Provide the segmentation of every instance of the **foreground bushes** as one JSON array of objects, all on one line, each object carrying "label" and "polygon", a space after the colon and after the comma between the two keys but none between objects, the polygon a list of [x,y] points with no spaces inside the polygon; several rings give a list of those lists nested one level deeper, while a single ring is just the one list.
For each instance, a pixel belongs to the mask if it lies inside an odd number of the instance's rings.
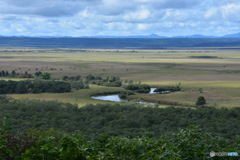
[{"label": "foreground bushes", "polygon": [[[203,132],[199,127],[191,126],[185,129],[181,129],[177,132],[171,135],[166,135],[159,138],[153,138],[151,134],[148,133],[134,138],[124,137],[118,137],[105,135],[99,136],[95,136],[90,139],[82,136],[80,132],[63,134],[63,133],[52,129],[48,131],[36,131],[32,130],[27,132],[13,133],[4,122],[1,128],[0,143],[0,159],[9,159],[40,160],[44,159],[65,160],[113,160],[111,159],[120,160],[124,159],[127,160],[150,159],[156,160],[161,159],[177,159],[186,160],[193,159],[195,160],[210,159],[209,153],[212,151],[230,151],[239,152],[238,144],[240,143],[240,139],[238,138],[233,141],[228,139],[213,136],[209,133]],[[228,157],[228,158],[233,159],[237,157]]]},{"label": "foreground bushes", "polygon": [[[210,151],[223,152],[236,152],[240,153],[239,147],[240,141],[239,135],[240,129],[239,125],[240,109],[225,109],[205,108],[189,109],[168,107],[170,108],[145,107],[132,103],[127,103],[112,105],[89,105],[80,109],[75,105],[62,103],[54,101],[20,100],[15,100],[5,96],[0,96],[0,122],[0,159],[20,159],[29,160],[52,159],[56,160],[81,159],[120,160],[124,159],[128,160],[143,159],[179,159],[184,160],[195,159],[193,160],[211,159],[209,155]],[[227,157],[227,159],[234,159],[237,157]],[[3,118],[7,116],[11,119]],[[218,157],[213,158],[218,160]],[[195,124],[194,126],[189,124]]]}]

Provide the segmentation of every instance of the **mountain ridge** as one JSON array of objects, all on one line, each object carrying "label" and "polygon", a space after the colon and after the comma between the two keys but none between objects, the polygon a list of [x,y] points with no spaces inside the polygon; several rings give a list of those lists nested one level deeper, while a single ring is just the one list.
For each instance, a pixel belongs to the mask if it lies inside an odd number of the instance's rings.
[{"label": "mountain ridge", "polygon": [[240,38],[240,32],[238,33],[228,34],[221,36],[204,35],[200,34],[186,35],[166,36],[163,36],[156,34],[153,33],[148,35],[132,35],[128,36],[110,35],[105,35],[87,36],[81,36],[77,37],[71,36],[48,36],[44,35],[40,36],[26,36],[22,35],[14,36],[10,36],[0,35],[0,37],[20,37],[18,38],[25,37],[30,37],[35,38],[33,37],[40,38],[154,38],[152,39],[157,38]]}]

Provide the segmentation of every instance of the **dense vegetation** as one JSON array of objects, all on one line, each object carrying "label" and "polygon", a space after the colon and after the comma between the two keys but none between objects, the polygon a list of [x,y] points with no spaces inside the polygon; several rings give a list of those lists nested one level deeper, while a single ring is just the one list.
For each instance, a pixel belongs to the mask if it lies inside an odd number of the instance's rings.
[{"label": "dense vegetation", "polygon": [[[44,159],[65,160],[121,160],[123,159],[128,160],[151,159],[155,160],[164,159],[164,160],[171,159],[175,159],[188,160],[193,159],[195,160],[210,159],[210,152],[215,150],[224,151],[231,151],[238,152],[240,151],[238,146],[240,142],[240,138],[237,137],[233,140],[214,136],[209,133],[204,132],[199,128],[195,126],[190,126],[186,129],[182,129],[173,134],[160,137],[156,139],[149,132],[140,136],[132,138],[126,137],[117,137],[105,135],[91,137],[91,139],[85,137],[79,132],[64,134],[63,133],[52,129],[48,131],[40,131],[31,130],[27,132],[12,132],[11,127],[5,120],[0,129],[0,159],[9,159],[18,160],[22,159],[27,160],[40,160]],[[239,157],[227,157],[227,159],[235,159]],[[223,157],[214,157],[214,159],[220,159]]]},{"label": "dense vegetation", "polygon": [[71,87],[70,83],[58,81],[32,81],[28,80],[22,81],[10,81],[0,80],[0,94],[8,94],[17,93],[21,94],[26,93],[38,93],[47,92],[58,93],[69,92],[71,91]]},{"label": "dense vegetation", "polygon": [[[170,108],[144,107],[141,105],[133,103],[125,103],[113,105],[108,104],[88,105],[82,108],[75,105],[52,101],[24,100],[15,100],[5,96],[0,96],[0,125],[0,155],[0,159],[23,159],[28,160],[33,159],[37,160],[44,159],[59,159],[63,160],[72,159],[100,159],[104,160],[119,159],[124,159],[128,160],[137,159],[179,159],[183,160],[194,159],[210,159],[209,153],[213,151],[240,152],[239,147],[240,139],[239,135],[240,129],[239,125],[240,121],[240,108],[230,109],[221,109],[202,107],[194,109],[180,108],[168,107]],[[229,159],[234,159],[238,157],[226,157]],[[213,159],[221,159],[221,157],[216,157]]]},{"label": "dense vegetation", "polygon": [[122,91],[124,92],[120,92],[118,96],[119,96],[120,99],[128,99],[126,98],[130,95],[132,95],[136,94],[132,91]]},{"label": "dense vegetation", "polygon": [[181,91],[181,88],[179,83],[177,86],[162,86],[155,89],[154,92],[162,94],[165,93],[172,92]]},{"label": "dense vegetation", "polygon": [[70,76],[64,75],[66,76],[63,76],[62,80],[65,81],[69,82],[71,85],[71,87],[77,90],[82,89],[88,89],[89,87],[89,86],[88,82],[85,81],[84,83],[84,81],[81,77],[80,75],[74,76]]},{"label": "dense vegetation", "polygon": [[140,93],[149,93],[150,91],[150,86],[146,84],[129,84],[131,85],[126,85],[123,87],[127,90],[129,90]]},{"label": "dense vegetation", "polygon": [[30,74],[26,71],[23,73],[19,73],[14,70],[10,71],[12,72],[2,70],[1,72],[0,70],[0,77],[9,77],[13,78],[11,77],[25,78],[32,78],[35,77],[31,74]]},{"label": "dense vegetation", "polygon": [[68,75],[63,76],[62,80],[71,82],[74,89],[75,87],[76,89],[76,82],[81,83],[77,85],[80,86],[78,87],[79,89],[84,88],[89,88],[89,84],[93,84],[101,86],[114,87],[119,87],[123,84],[122,83],[119,77],[115,76],[108,76],[104,78],[104,77],[88,74],[87,76],[83,77],[79,75],[75,76],[66,76]]},{"label": "dense vegetation", "polygon": [[170,107],[166,108],[146,107],[133,103],[125,103],[112,105],[108,104],[88,105],[79,109],[76,105],[68,104],[64,104],[59,102],[53,101],[22,100],[20,101],[14,100],[4,96],[1,96],[0,105],[0,119],[6,116],[10,116],[12,123],[14,129],[21,130],[25,130],[29,128],[45,129],[53,128],[67,132],[72,132],[79,129],[85,135],[101,134],[137,136],[146,131],[151,132],[156,136],[175,132],[179,128],[184,128],[192,124],[200,126],[204,131],[212,132],[215,135],[221,135],[227,137],[233,137],[239,134],[240,130],[240,108],[230,109],[221,109],[201,107],[195,109],[179,108]]},{"label": "dense vegetation", "polygon": [[206,103],[206,101],[204,97],[203,96],[199,96],[196,102],[196,105],[199,105],[197,106],[201,105],[205,105]]},{"label": "dense vegetation", "polygon": [[119,77],[115,76],[111,75],[113,76],[108,76],[105,78],[104,78],[100,76],[95,76],[90,74],[85,77],[85,82],[87,83],[94,84],[102,86],[115,87],[119,87],[123,84],[122,83]]}]

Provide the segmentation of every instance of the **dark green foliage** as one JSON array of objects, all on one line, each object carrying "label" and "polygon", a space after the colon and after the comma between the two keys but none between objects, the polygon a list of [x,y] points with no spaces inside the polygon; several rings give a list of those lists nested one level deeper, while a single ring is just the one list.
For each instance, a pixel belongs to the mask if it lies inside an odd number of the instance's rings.
[{"label": "dark green foliage", "polygon": [[12,77],[15,77],[16,75],[16,71],[14,69],[11,73]]},{"label": "dark green foliage", "polygon": [[72,89],[73,88],[79,90],[80,89],[84,89],[89,88],[89,85],[84,83],[82,80],[78,80],[78,81],[71,82]]},{"label": "dark green foliage", "polygon": [[6,76],[5,71],[3,69],[1,72],[1,76],[4,76],[2,77]]},{"label": "dark green foliage", "polygon": [[163,93],[172,92],[181,91],[181,89],[180,85],[176,85],[178,86],[164,86],[156,88],[154,91],[155,92],[162,94]]},{"label": "dark green foliage", "polygon": [[0,94],[4,94],[21,93],[19,94],[28,93],[40,93],[45,92],[60,93],[69,92],[71,91],[71,87],[70,83],[57,81],[10,81],[0,80]]},{"label": "dark green foliage", "polygon": [[89,84],[83,81],[83,78],[82,80],[80,75],[76,76],[70,76],[70,77],[65,75],[64,77],[63,75],[63,81],[67,81],[70,82],[72,88],[76,89],[77,90],[81,89],[85,89],[89,88]]},{"label": "dark green foliage", "polygon": [[196,105],[205,105],[206,103],[206,101],[204,97],[203,96],[199,96],[196,102]]},{"label": "dark green foliage", "polygon": [[[150,159],[157,160],[161,159],[166,160],[176,160],[174,159],[188,160],[195,159],[193,160],[211,159],[209,153],[215,150],[240,152],[238,145],[240,143],[240,139],[237,137],[233,140],[214,136],[201,130],[198,126],[190,126],[185,129],[179,129],[176,133],[154,138],[149,132],[142,135],[131,138],[127,137],[118,137],[106,135],[96,136],[91,137],[91,139],[85,137],[79,132],[65,134],[61,132],[51,129],[48,131],[36,131],[32,130],[27,132],[23,132],[13,133],[7,129],[6,129],[6,123],[0,130],[7,130],[9,131],[0,136],[0,159],[9,159],[40,160],[44,159],[65,160],[120,160],[124,159],[127,160]],[[236,159],[239,157],[220,157],[219,158]]]},{"label": "dark green foliage", "polygon": [[124,86],[125,89],[140,93],[149,93],[150,91],[150,86],[146,84],[132,84]]},{"label": "dark green foliage", "polygon": [[95,80],[95,76],[94,76],[90,74],[85,77],[87,81]]},{"label": "dark green foliage", "polygon": [[28,73],[27,71],[24,73],[19,74],[19,78],[33,78],[33,75]]},{"label": "dark green foliage", "polygon": [[22,73],[18,73],[14,70],[10,71],[12,72],[2,70],[1,72],[0,70],[0,77],[12,77],[27,78],[33,78],[33,75],[28,73],[29,72]]},{"label": "dark green foliage", "polygon": [[48,72],[42,72],[44,73],[40,73],[42,74],[40,75],[42,79],[47,80],[49,80],[51,78],[51,74]]},{"label": "dark green foliage", "polygon": [[63,75],[63,80],[65,81],[69,79],[69,77],[65,75],[64,77]]},{"label": "dark green foliage", "polygon": [[113,76],[109,76],[105,78],[98,76],[94,76],[90,74],[88,75],[87,75],[85,79],[85,83],[94,84],[103,86],[112,87],[119,87],[123,84],[122,83],[119,77]]},{"label": "dark green foliage", "polygon": [[20,93],[18,94],[27,93],[29,88],[31,88],[32,84],[30,81],[18,81],[16,84],[16,88],[15,93]]},{"label": "dark green foliage", "polygon": [[134,95],[134,92],[132,91],[124,91],[126,92],[121,92],[119,95],[120,100],[121,99],[125,99],[130,95]]},{"label": "dark green foliage", "polygon": [[170,107],[166,108],[144,107],[138,104],[128,103],[118,104],[112,105],[108,104],[88,105],[85,107],[79,108],[75,105],[61,103],[53,101],[48,102],[42,101],[26,100],[18,101],[9,99],[4,96],[0,98],[0,119],[5,116],[9,115],[12,119],[13,129],[22,130],[30,128],[46,129],[53,128],[68,132],[79,130],[84,134],[88,135],[95,134],[102,134],[106,133],[112,135],[117,135],[136,136],[146,131],[152,132],[154,136],[158,136],[161,134],[173,133],[179,128],[183,128],[192,124],[200,126],[204,131],[212,132],[215,135],[222,135],[226,137],[233,137],[239,133],[240,129],[239,125],[240,121],[240,109],[220,109],[203,107],[194,109],[187,109]]},{"label": "dark green foliage", "polygon": [[40,71],[36,72],[33,74],[37,77],[38,77],[43,73]]}]

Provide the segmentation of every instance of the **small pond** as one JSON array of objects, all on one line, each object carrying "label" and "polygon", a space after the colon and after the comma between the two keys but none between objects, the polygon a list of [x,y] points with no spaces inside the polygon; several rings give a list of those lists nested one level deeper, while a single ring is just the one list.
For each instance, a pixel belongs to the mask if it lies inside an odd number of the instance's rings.
[{"label": "small pond", "polygon": [[118,95],[105,95],[103,96],[92,96],[91,98],[98,100],[111,101],[118,102],[125,101],[127,100],[124,100],[120,99]]}]

